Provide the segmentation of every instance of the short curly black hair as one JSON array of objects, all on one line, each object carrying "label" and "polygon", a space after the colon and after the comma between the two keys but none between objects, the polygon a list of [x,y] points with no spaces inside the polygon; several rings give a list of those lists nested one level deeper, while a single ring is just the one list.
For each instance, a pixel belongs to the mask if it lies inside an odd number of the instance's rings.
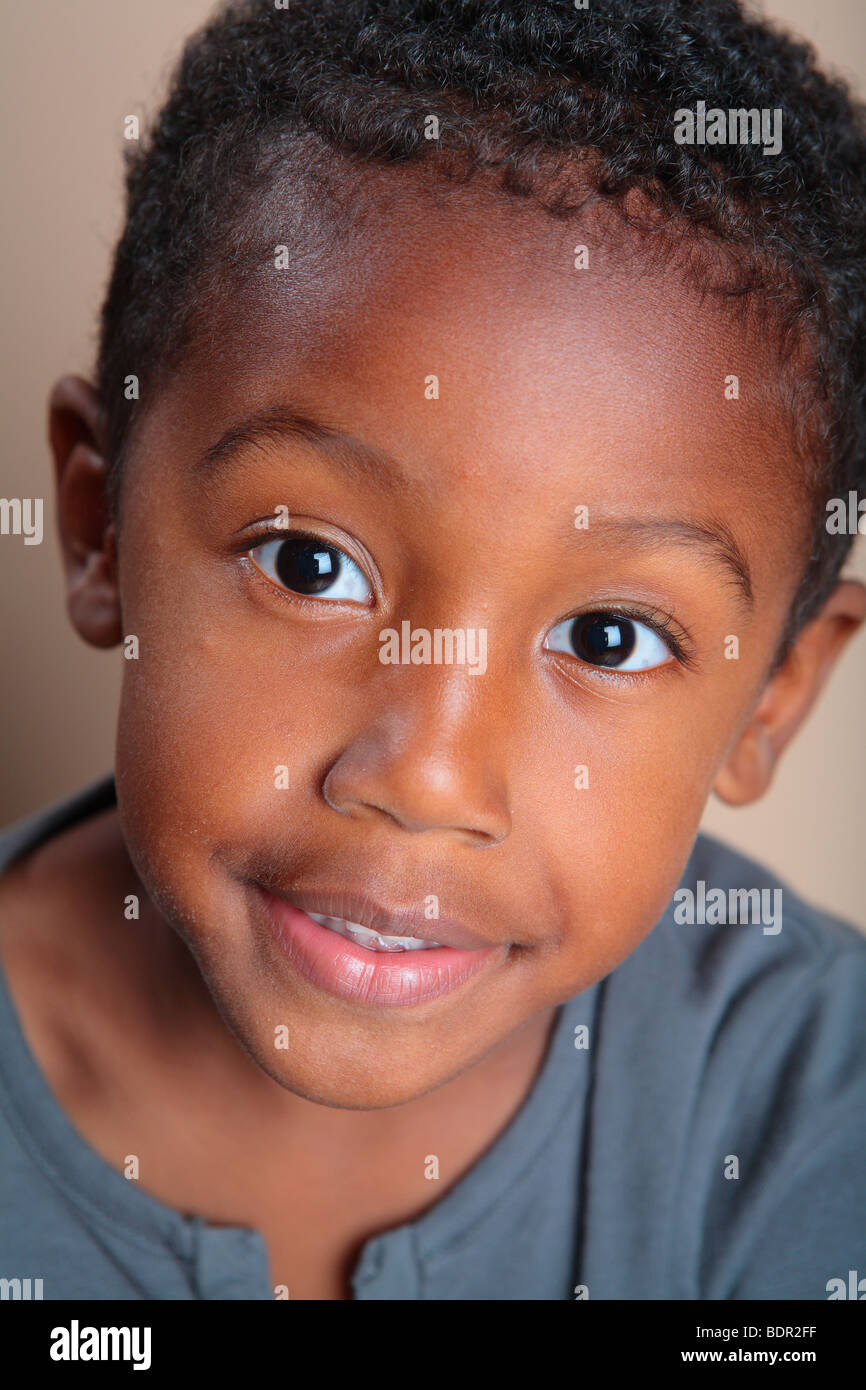
[{"label": "short curly black hair", "polygon": [[[782,355],[799,378],[790,395],[812,511],[811,548],[781,647],[785,648],[833,588],[852,538],[827,534],[826,500],[864,487],[866,425],[866,114],[843,83],[818,71],[814,53],[731,0],[590,0],[587,9],[566,0],[297,0],[228,0],[185,45],[164,107],[126,159],[127,214],[103,305],[95,380],[102,407],[111,510],[117,512],[122,465],[139,413],[182,354],[219,285],[227,289],[273,256],[273,238],[264,246],[261,208],[278,184],[300,187],[304,179],[360,185],[363,168],[430,161],[449,179],[466,182],[482,169],[506,195],[534,199],[554,217],[579,213],[588,193],[631,220],[635,195],[668,224],[734,258],[739,274],[725,292],[763,301],[778,326]],[[674,138],[674,112],[709,106],[783,110],[783,149],[770,155],[758,144],[678,144]],[[141,382],[141,402],[128,402],[123,383],[131,370]],[[440,139],[425,139],[425,121],[432,110],[441,117]]]}]

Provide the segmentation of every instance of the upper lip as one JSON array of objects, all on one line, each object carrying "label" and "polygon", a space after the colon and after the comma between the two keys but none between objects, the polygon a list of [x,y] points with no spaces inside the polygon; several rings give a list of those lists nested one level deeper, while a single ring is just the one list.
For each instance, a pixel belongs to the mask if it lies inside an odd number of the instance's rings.
[{"label": "upper lip", "polygon": [[418,904],[407,907],[385,906],[368,895],[333,889],[281,891],[266,885],[259,885],[274,896],[307,913],[313,912],[358,924],[381,934],[434,941],[442,945],[465,950],[480,949],[498,944],[483,937],[454,917],[427,918],[423,905],[425,894],[421,896]]}]

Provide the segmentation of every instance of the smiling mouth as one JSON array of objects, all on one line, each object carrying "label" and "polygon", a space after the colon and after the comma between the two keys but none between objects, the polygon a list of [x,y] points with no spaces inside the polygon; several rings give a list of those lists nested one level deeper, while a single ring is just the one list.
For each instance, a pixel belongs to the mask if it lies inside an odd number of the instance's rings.
[{"label": "smiling mouth", "polygon": [[345,919],[308,911],[307,915],[320,925],[372,952],[389,952],[414,951],[437,948],[441,948],[441,943],[423,938],[381,934],[362,925]]},{"label": "smiling mouth", "polygon": [[[426,1005],[468,983],[470,978],[504,963],[510,953],[507,943],[489,943],[456,919],[436,919],[437,940],[420,935],[418,917],[410,911],[376,905],[364,896],[334,890],[293,892],[294,902],[252,881],[251,886],[265,913],[265,920],[289,964],[318,989],[358,1005],[381,1007]],[[336,915],[339,907],[352,916]],[[366,915],[367,923],[353,920]]]}]

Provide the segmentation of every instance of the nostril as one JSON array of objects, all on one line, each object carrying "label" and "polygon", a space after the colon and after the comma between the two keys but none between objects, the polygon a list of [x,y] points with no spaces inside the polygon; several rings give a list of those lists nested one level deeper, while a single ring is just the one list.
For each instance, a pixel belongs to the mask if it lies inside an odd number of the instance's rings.
[{"label": "nostril", "polygon": [[469,815],[464,818],[467,823],[462,823],[454,816],[447,816],[441,807],[438,812],[432,807],[424,814],[419,811],[413,813],[408,807],[398,808],[393,799],[390,807],[369,798],[345,795],[337,803],[328,792],[327,785],[323,785],[322,794],[328,806],[344,817],[375,820],[384,817],[409,834],[423,834],[439,831],[446,831],[476,848],[490,848],[502,843],[510,832],[511,816],[507,811],[499,818],[500,824],[487,826],[476,823],[490,817],[475,816],[476,825],[471,824]]}]

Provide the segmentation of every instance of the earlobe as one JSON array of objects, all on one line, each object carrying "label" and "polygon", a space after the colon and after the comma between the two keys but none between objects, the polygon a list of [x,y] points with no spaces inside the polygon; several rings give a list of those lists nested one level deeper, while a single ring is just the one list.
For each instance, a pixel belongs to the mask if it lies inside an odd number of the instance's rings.
[{"label": "earlobe", "polygon": [[97,394],[88,382],[77,376],[65,376],[54,385],[48,402],[48,434],[55,467],[57,519],[67,588],[67,608],[74,627],[86,642],[98,647],[112,647],[121,641],[122,629],[117,572],[117,535],[110,518],[106,487],[109,466],[103,451],[103,415]]},{"label": "earlobe", "polygon": [[717,775],[713,790],[721,800],[732,805],[748,804],[763,795],[769,787],[779,757],[807,717],[832,669],[848,642],[866,618],[866,587],[858,580],[842,580],[835,588],[816,617],[803,628],[782,666],[774,674],[763,691],[750,719]]},{"label": "earlobe", "polygon": [[715,794],[724,802],[731,805],[744,805],[756,800],[765,793],[771,782],[776,759],[768,729],[755,715],[740,738],[718,775],[714,787]]}]

